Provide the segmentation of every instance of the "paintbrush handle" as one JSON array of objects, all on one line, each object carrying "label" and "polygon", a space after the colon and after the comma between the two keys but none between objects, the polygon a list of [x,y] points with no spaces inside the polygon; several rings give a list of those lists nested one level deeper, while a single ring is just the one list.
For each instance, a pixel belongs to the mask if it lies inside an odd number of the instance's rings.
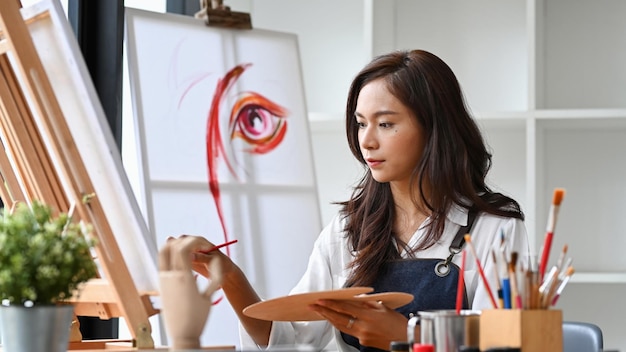
[{"label": "paintbrush handle", "polygon": [[465,264],[466,258],[466,251],[462,251],[462,259],[461,266],[458,279],[457,293],[456,300],[456,314],[459,315],[461,310],[462,308],[463,310],[463,300],[465,288],[464,281]]},{"label": "paintbrush handle", "polygon": [[544,240],[544,244],[541,257],[539,271],[539,276],[540,280],[543,280],[546,268],[547,268],[547,264],[551,247],[553,236],[553,232],[547,232]]},{"label": "paintbrush handle", "polygon": [[467,245],[475,259],[476,265],[479,271],[480,276],[482,280],[491,302],[494,309],[497,309],[498,307],[496,302],[492,291],[481,264],[480,260],[472,243],[469,234],[466,234],[464,237]]},{"label": "paintbrush handle", "polygon": [[236,240],[232,240],[213,247],[211,249],[198,251],[200,253],[207,254],[214,251],[226,246],[227,246],[235,243],[239,241],[235,239]]},{"label": "paintbrush handle", "polygon": [[480,276],[481,276],[483,283],[488,294],[493,307],[495,310],[498,307],[494,297],[487,279],[479,260],[477,258],[476,260],[479,271]]},{"label": "paintbrush handle", "polygon": [[517,307],[515,308],[520,309],[524,309],[524,307],[521,295],[519,294],[517,294],[515,298]]},{"label": "paintbrush handle", "polygon": [[520,297],[517,283],[517,279],[515,271],[511,271],[509,274],[510,286],[510,294],[511,308],[513,308],[522,309],[523,307],[520,302],[521,301],[521,297]]},{"label": "paintbrush handle", "polygon": [[512,308],[511,303],[511,292],[510,279],[505,277],[502,281],[503,297],[504,306],[502,307],[505,309],[510,309]]},{"label": "paintbrush handle", "polygon": [[570,278],[570,276],[566,276],[563,281],[559,284],[559,286],[551,299],[550,304],[552,306],[556,305],[557,302],[564,288],[567,284]]},{"label": "paintbrush handle", "polygon": [[[498,300],[498,308],[503,308],[503,294],[499,272],[499,265],[495,251],[496,250],[492,250],[491,252],[494,265],[493,266],[496,279],[496,288]],[[501,237],[504,237],[503,233]]]}]

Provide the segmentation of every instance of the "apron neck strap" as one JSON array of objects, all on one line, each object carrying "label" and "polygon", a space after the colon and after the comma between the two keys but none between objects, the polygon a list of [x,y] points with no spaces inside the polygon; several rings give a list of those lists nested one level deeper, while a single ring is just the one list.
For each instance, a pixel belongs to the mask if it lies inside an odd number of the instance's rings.
[{"label": "apron neck strap", "polygon": [[469,208],[467,224],[459,229],[456,235],[449,248],[450,256],[446,260],[447,263],[449,263],[455,255],[461,251],[465,243],[465,235],[470,233],[478,212],[476,208],[473,206]]}]

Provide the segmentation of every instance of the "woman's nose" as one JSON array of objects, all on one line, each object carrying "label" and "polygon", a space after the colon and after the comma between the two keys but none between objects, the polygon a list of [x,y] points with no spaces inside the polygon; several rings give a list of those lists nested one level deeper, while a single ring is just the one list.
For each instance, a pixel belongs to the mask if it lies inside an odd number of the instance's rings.
[{"label": "woman's nose", "polygon": [[364,128],[366,129],[361,130],[359,137],[360,142],[362,150],[363,149],[374,149],[378,147],[378,144],[375,132],[375,130],[369,127]]}]

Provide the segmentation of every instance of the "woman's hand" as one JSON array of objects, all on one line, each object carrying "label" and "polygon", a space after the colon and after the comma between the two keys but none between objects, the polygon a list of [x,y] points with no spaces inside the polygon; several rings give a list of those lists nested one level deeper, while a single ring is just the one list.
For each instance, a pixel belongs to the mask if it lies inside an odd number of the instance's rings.
[{"label": "woman's hand", "polygon": [[359,302],[340,300],[319,300],[317,304],[311,305],[311,309],[315,311],[332,324],[334,327],[343,332],[358,338],[361,345],[373,347],[388,350],[392,341],[403,341],[407,338],[406,334],[407,320],[403,315],[376,302]]},{"label": "woman's hand", "polygon": [[182,235],[179,238],[169,237],[166,242],[166,247],[174,247],[182,245],[182,243],[191,243],[191,269],[201,275],[209,279],[211,276],[208,264],[213,260],[219,260],[222,269],[222,274],[226,275],[233,270],[234,265],[230,258],[222,253],[218,249],[207,253],[202,253],[210,250],[216,246],[202,236]]}]

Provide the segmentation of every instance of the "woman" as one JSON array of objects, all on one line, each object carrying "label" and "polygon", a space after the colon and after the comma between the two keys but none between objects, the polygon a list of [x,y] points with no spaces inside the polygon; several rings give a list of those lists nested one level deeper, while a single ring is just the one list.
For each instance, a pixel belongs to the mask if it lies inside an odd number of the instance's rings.
[{"label": "woman", "polygon": [[[224,273],[223,290],[242,323],[242,347],[287,344],[309,344],[324,347],[334,334],[340,351],[388,349],[391,341],[406,340],[407,317],[422,310],[454,308],[458,268],[448,262],[459,263],[464,234],[469,232],[478,256],[491,281],[496,282],[492,253],[503,246],[505,253],[519,252],[521,258],[527,258],[528,248],[523,213],[515,200],[493,191],[484,183],[492,159],[476,124],[467,111],[458,81],[449,67],[436,56],[426,51],[415,50],[407,52],[393,52],[376,58],[357,75],[350,88],[346,112],[347,137],[352,154],[367,168],[350,200],[342,203],[341,211],[323,230],[316,242],[306,272],[292,293],[337,289],[348,286],[373,286],[377,292],[404,291],[412,293],[416,300],[396,311],[375,303],[340,301],[320,301],[310,307],[326,320],[311,322],[270,322],[253,319],[242,314],[244,308],[260,300],[240,269],[225,256],[214,252],[223,262]],[[466,260],[464,276],[467,296],[464,306],[473,309],[492,308],[490,297],[479,277],[474,260]],[[197,255],[197,264],[209,260],[204,255]]]}]

